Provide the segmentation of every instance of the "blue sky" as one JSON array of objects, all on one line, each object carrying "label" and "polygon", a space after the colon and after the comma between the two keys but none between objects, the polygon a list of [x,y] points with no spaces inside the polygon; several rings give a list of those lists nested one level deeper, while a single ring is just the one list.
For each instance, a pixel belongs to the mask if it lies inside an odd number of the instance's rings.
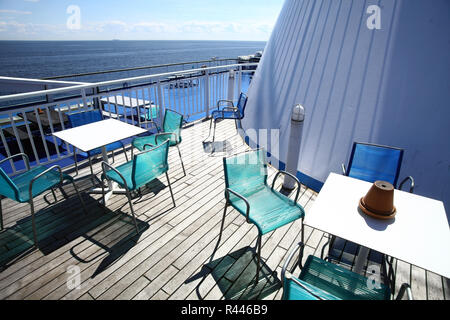
[{"label": "blue sky", "polygon": [[[119,0],[0,0],[0,40],[108,40],[112,39],[131,40],[244,40],[267,41],[275,23],[284,1],[278,0]],[[80,9],[79,15],[73,10],[67,11],[70,5]]]}]

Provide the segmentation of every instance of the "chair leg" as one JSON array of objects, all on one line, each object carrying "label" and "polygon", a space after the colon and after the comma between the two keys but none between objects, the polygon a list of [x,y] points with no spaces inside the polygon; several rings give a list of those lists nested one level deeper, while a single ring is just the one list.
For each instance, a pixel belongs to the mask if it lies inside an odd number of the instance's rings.
[{"label": "chair leg", "polygon": [[2,211],[1,201],[3,198],[4,197],[0,196],[0,230],[1,232],[4,228],[3,220]]},{"label": "chair leg", "polygon": [[182,158],[180,149],[179,148],[178,143],[176,146],[177,148],[181,163],[184,174],[185,177],[186,175],[186,173],[184,165]]},{"label": "chair leg", "polygon": [[51,188],[51,191],[55,201],[55,203],[57,203],[57,199],[56,194],[53,188]]},{"label": "chair leg", "polygon": [[131,195],[128,189],[127,188],[126,193],[130,207],[134,222],[137,233],[139,236],[139,230],[135,214],[132,203],[131,196]]},{"label": "chair leg", "polygon": [[205,141],[210,137],[211,133],[213,118],[214,117],[211,117],[210,122],[209,132],[207,138],[205,138],[205,140],[203,141]]},{"label": "chair leg", "polygon": [[223,214],[223,218],[221,223],[221,227],[219,237],[218,242],[219,244],[222,236],[225,220],[228,204],[228,202],[226,202],[224,208]]},{"label": "chair leg", "polygon": [[218,122],[214,121],[213,136],[212,142],[216,141],[215,140],[215,136],[216,126],[217,123]]},{"label": "chair leg", "polygon": [[91,173],[92,176],[94,176],[93,166],[92,163],[91,157],[92,156],[88,155],[88,159]]},{"label": "chair leg", "polygon": [[257,264],[256,279],[256,283],[260,282],[259,281],[259,277],[261,268],[261,238],[262,238],[261,234],[258,235],[257,250]]},{"label": "chair leg", "polygon": [[77,154],[75,146],[73,149],[74,153],[74,160],[75,166],[76,174],[77,176],[79,172],[78,169],[78,165]]},{"label": "chair leg", "polygon": [[31,213],[32,223],[32,227],[34,242],[36,248],[39,248],[37,236],[36,226],[35,219],[35,213],[33,199],[30,199],[29,201]]},{"label": "chair leg", "polygon": [[125,147],[126,146],[123,146],[123,150],[126,160],[126,162],[130,161],[128,159],[127,153]]},{"label": "chair leg", "polygon": [[83,209],[83,211],[84,211],[86,215],[88,212],[85,205],[84,200],[83,200],[81,195],[74,181],[72,181],[73,186],[82,205]]},{"label": "chair leg", "polygon": [[169,177],[167,171],[166,174],[165,172],[168,183],[169,188],[173,202],[175,208],[176,206],[175,201],[173,193],[170,182]]},{"label": "chair leg", "polygon": [[102,191],[102,200],[104,212],[106,212],[107,209],[106,204],[105,191],[104,182],[104,178],[103,180],[101,176],[100,183]]}]

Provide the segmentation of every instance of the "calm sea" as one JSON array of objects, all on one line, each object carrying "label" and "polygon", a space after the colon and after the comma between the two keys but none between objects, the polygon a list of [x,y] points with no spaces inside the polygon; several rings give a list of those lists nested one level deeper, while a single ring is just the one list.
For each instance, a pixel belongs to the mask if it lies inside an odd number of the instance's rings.
[{"label": "calm sea", "polygon": [[[42,78],[71,74],[145,66],[210,59],[211,57],[226,58],[235,58],[240,55],[248,55],[264,49],[266,42],[220,41],[0,41],[0,76],[35,78]],[[71,79],[74,80],[97,81],[106,80],[104,76],[100,78],[86,77],[82,79]],[[141,73],[115,74],[116,78],[140,75]]]}]

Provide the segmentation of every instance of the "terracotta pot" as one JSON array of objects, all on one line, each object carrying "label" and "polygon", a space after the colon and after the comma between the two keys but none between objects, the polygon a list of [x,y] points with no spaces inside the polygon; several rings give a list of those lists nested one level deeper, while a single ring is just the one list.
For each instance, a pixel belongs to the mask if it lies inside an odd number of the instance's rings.
[{"label": "terracotta pot", "polygon": [[365,213],[375,217],[384,218],[390,218],[394,216],[396,212],[396,208],[394,206],[394,189],[393,185],[387,182],[383,181],[376,181],[372,186],[365,196],[366,197],[361,198],[359,206]]}]

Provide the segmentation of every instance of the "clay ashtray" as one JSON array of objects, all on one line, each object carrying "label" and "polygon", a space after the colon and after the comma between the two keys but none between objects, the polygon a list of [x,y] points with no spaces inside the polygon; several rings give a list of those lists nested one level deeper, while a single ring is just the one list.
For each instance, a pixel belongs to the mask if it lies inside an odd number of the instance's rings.
[{"label": "clay ashtray", "polygon": [[387,182],[383,181],[376,181],[367,193],[365,197],[361,198],[359,202],[359,208],[366,214],[372,217],[379,219],[389,219],[393,218],[396,214],[396,209],[393,203],[394,197],[394,189],[393,185]]}]

